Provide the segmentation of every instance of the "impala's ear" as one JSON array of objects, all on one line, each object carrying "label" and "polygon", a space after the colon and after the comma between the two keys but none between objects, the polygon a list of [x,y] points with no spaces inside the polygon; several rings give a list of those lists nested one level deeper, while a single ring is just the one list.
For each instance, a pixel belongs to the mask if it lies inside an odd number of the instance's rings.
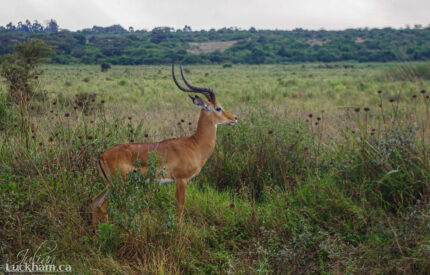
[{"label": "impala's ear", "polygon": [[196,95],[195,96],[189,95],[189,96],[191,99],[194,105],[198,107],[203,108],[207,111],[210,111],[211,109],[211,107],[206,104],[204,100]]}]

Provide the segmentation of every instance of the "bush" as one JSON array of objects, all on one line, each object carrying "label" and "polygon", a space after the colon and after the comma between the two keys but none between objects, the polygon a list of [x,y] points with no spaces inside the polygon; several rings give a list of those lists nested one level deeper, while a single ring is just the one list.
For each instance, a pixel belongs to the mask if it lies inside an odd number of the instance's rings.
[{"label": "bush", "polygon": [[85,112],[87,113],[93,111],[96,104],[95,102],[96,100],[97,94],[95,93],[82,92],[77,94],[76,93],[74,102],[76,107],[81,109]]},{"label": "bush", "polygon": [[41,64],[48,61],[51,54],[51,48],[42,41],[37,39],[27,39],[24,43],[15,45],[14,48],[14,52],[15,53],[0,57],[0,74],[4,79],[8,87],[9,96],[12,101],[16,103],[20,101],[27,101],[27,99],[33,97],[34,91],[33,83],[37,80],[39,76],[42,72],[39,68]]},{"label": "bush", "polygon": [[353,187],[350,190],[352,196],[361,196],[357,190],[361,189],[367,196],[369,200],[375,202],[381,206],[387,206],[393,209],[413,204],[418,200],[425,200],[425,196],[430,193],[430,173],[425,167],[425,161],[420,158],[420,148],[416,141],[416,127],[393,127],[384,132],[379,136],[370,138],[360,134],[352,136],[353,146],[349,148],[345,146],[339,147],[338,164],[338,180]]},{"label": "bush", "polygon": [[146,173],[142,173],[141,169],[142,165],[138,158],[135,163],[136,170],[127,173],[127,182],[125,183],[121,180],[122,178],[119,174],[109,188],[106,198],[109,203],[108,210],[114,224],[118,225],[120,229],[135,236],[139,233],[140,228],[140,224],[136,225],[138,221],[143,219],[142,215],[145,208],[147,208],[151,201],[151,198],[157,193],[159,185],[156,181],[158,165],[158,157],[157,152],[155,150],[149,153],[148,159],[146,164],[148,169]]},{"label": "bush", "polygon": [[306,152],[313,146],[312,138],[305,124],[298,121],[289,122],[281,119],[266,120],[251,114],[250,120],[242,121],[233,128],[220,129],[217,144],[217,149],[206,168],[210,178],[219,187],[242,191],[257,199],[264,199],[264,187],[280,187],[293,190],[296,188],[297,180],[303,177],[309,167],[313,166],[313,157]]},{"label": "bush", "polygon": [[111,67],[111,65],[107,63],[103,63],[99,66],[101,67],[101,71],[104,72],[108,71]]},{"label": "bush", "polygon": [[427,63],[418,64],[402,63],[395,66],[388,67],[385,71],[384,76],[390,80],[403,81],[429,80],[430,80],[430,62],[425,62]]}]

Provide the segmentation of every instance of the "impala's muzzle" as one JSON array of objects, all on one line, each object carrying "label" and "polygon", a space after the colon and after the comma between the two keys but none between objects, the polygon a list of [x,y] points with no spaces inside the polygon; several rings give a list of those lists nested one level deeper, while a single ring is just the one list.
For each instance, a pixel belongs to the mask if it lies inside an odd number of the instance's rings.
[{"label": "impala's muzzle", "polygon": [[237,117],[234,118],[236,119],[228,124],[230,125],[235,125],[238,121]]}]

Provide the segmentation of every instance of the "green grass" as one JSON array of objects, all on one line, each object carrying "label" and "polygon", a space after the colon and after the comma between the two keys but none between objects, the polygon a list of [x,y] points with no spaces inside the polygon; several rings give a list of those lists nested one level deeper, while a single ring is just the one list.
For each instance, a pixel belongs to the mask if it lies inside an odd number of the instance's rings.
[{"label": "green grass", "polygon": [[[90,201],[105,185],[97,171],[94,160],[112,144],[134,141],[148,142],[189,135],[196,129],[198,112],[186,95],[175,87],[168,66],[123,67],[117,66],[102,74],[98,66],[47,66],[39,82],[45,95],[32,102],[28,109],[31,129],[19,129],[20,115],[18,109],[5,103],[6,87],[1,85],[2,97],[0,108],[0,209],[0,263],[17,261],[17,252],[24,249],[34,251],[45,239],[56,245],[56,263],[71,264],[74,272],[87,274],[100,273],[216,274],[221,273],[245,274],[332,273],[425,273],[430,267],[430,227],[429,110],[429,81],[419,77],[411,79],[397,78],[387,73],[406,64],[312,64],[222,67],[218,66],[190,66],[187,75],[192,84],[213,87],[224,108],[239,116],[239,123],[233,127],[219,127],[215,152],[202,171],[187,188],[185,223],[176,221],[174,184],[163,185],[158,189],[146,189],[155,195],[142,198],[145,205],[138,214],[124,210],[123,216],[132,217],[137,231],[132,233],[114,219],[100,227],[99,237],[91,230]],[[24,136],[28,133],[30,138],[27,149]]]}]

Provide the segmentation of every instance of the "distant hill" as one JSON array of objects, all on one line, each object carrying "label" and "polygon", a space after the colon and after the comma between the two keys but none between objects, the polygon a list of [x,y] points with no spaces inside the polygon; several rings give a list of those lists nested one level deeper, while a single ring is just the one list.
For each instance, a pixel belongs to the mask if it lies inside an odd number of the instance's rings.
[{"label": "distant hill", "polygon": [[350,29],[339,31],[313,30],[296,29],[291,31],[271,30],[257,30],[253,28],[242,30],[234,28],[212,29],[208,31],[192,31],[190,27],[176,30],[168,27],[157,27],[150,31],[142,30],[125,29],[119,25],[107,27],[95,27],[74,32],[60,29],[55,20],[51,20],[45,28],[36,22],[32,23],[27,20],[24,24],[20,22],[16,27],[11,23],[4,27],[0,26],[0,55],[11,53],[13,45],[29,37],[41,39],[54,46],[56,50],[50,62],[60,64],[99,64],[103,62],[126,65],[179,63],[188,64],[234,63],[261,64],[296,62],[328,62],[345,61],[374,62],[430,60],[430,27],[415,26],[414,28],[396,29],[391,28],[377,29]]}]

